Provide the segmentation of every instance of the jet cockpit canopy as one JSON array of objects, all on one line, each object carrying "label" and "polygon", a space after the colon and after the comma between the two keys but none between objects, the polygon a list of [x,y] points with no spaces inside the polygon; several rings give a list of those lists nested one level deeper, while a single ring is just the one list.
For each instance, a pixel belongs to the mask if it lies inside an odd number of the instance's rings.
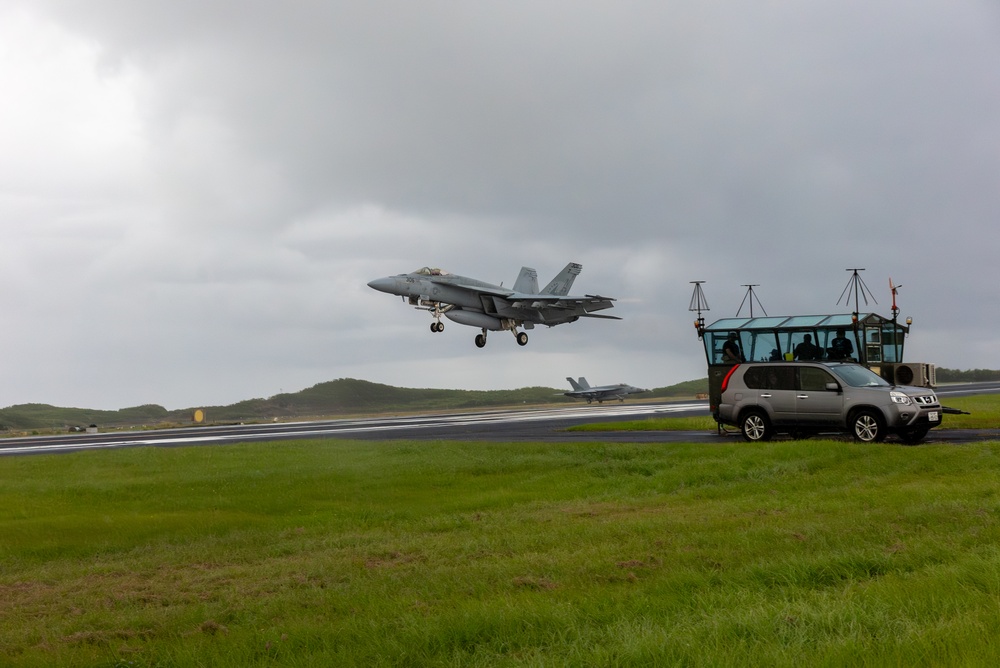
[{"label": "jet cockpit canopy", "polygon": [[450,272],[443,270],[439,268],[433,268],[425,266],[413,272],[415,274],[429,276],[443,276],[450,275]]}]

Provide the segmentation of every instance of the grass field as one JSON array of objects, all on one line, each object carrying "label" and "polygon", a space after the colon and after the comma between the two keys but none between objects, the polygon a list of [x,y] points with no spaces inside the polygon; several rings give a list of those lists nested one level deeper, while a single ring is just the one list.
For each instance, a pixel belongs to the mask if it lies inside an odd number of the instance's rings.
[{"label": "grass field", "polygon": [[18,666],[337,666],[997,665],[1000,656],[1000,443],[909,447],[814,440],[752,445],[728,440],[717,444],[525,444],[316,441],[191,448],[145,448],[2,459],[0,482],[0,664]]}]

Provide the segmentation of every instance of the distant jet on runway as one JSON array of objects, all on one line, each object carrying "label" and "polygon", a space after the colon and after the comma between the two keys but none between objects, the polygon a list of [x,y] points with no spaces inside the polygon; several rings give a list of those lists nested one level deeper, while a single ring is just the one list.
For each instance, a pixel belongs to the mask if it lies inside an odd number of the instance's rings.
[{"label": "distant jet on runway", "polygon": [[537,324],[552,326],[575,321],[582,317],[600,318],[620,320],[617,316],[597,315],[594,311],[613,308],[614,298],[593,295],[571,296],[567,293],[583,267],[578,263],[569,263],[543,290],[539,291],[536,270],[523,266],[512,289],[453,274],[440,269],[425,267],[411,273],[371,280],[367,285],[376,290],[400,296],[412,306],[430,312],[435,321],[429,326],[432,332],[443,332],[442,316],[460,324],[481,328],[481,333],[474,338],[479,348],[486,346],[487,331],[509,330],[513,333],[519,345],[527,345],[528,335],[517,328],[532,329]]},{"label": "distant jet on runway", "polygon": [[625,384],[618,384],[595,387],[591,387],[584,377],[580,377],[578,382],[571,377],[567,377],[574,391],[563,393],[567,396],[586,399],[588,404],[595,400],[601,403],[605,400],[617,399],[622,403],[626,395],[647,392],[650,390],[635,387]]}]

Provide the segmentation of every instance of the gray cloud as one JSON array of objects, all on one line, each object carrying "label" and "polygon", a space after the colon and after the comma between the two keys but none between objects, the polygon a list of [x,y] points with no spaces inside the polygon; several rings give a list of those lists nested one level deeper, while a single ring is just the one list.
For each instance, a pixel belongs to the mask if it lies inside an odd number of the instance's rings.
[{"label": "gray cloud", "polygon": [[[480,388],[555,385],[569,373],[654,387],[704,375],[704,362],[687,310],[692,280],[706,280],[711,318],[736,314],[746,283],[755,283],[768,313],[833,312],[851,267],[863,267],[881,312],[889,312],[888,276],[901,283],[900,307],[916,320],[908,354],[949,367],[997,367],[995,223],[1000,201],[1000,22],[991,2],[768,3],[742,7],[726,3],[328,3],[9,2],[0,6],[11,65],[0,68],[0,82],[18,101],[0,112],[0,224],[4,237],[0,270],[8,314],[0,345],[12,352],[0,405],[30,401],[108,407],[154,402],[176,407],[270,395],[345,375],[408,386]],[[482,352],[471,345],[474,330],[453,325],[441,336],[430,336],[427,317],[364,287],[369,279],[432,264],[508,285],[525,264],[547,277],[571,260],[585,264],[577,289],[617,296],[624,322],[584,322],[534,334],[527,350],[496,333]]]}]

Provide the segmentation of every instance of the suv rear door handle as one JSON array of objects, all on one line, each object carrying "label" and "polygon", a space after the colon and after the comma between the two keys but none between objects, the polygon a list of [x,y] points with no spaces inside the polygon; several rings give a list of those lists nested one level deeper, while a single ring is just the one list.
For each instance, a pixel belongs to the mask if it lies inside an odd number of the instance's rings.
[{"label": "suv rear door handle", "polygon": [[795,396],[798,399],[805,399],[809,398],[809,395],[805,394],[800,394]]},{"label": "suv rear door handle", "polygon": [[760,396],[762,398],[770,398],[773,396],[769,393],[761,393]]}]

